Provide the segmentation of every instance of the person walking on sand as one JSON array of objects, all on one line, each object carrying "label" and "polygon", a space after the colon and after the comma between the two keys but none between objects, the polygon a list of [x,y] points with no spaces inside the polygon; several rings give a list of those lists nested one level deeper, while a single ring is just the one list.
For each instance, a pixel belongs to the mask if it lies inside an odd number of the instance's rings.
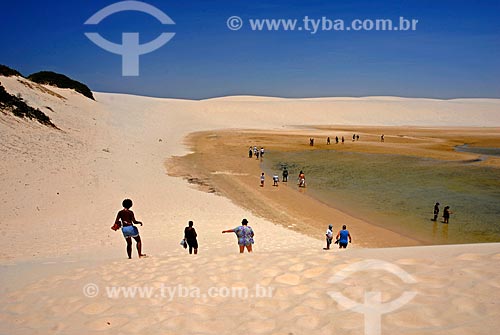
[{"label": "person walking on sand", "polygon": [[382,142],[386,141],[384,139],[384,134],[382,134],[381,137],[381,142]]},{"label": "person walking on sand", "polygon": [[188,227],[185,228],[184,233],[184,239],[187,243],[189,247],[189,254],[192,254],[194,248],[194,254],[197,254],[198,246],[197,238],[197,234],[194,227],[193,226],[193,221],[189,221],[188,223]]},{"label": "person walking on sand", "polygon": [[434,213],[433,221],[437,221],[437,220],[439,213],[440,209],[439,208],[440,203],[438,202],[436,202],[434,208],[433,215]]},{"label": "person walking on sand", "polygon": [[354,142],[356,138],[356,136],[357,135],[353,134],[352,141]]},{"label": "person walking on sand", "polygon": [[260,152],[260,157],[262,160],[265,152],[265,151],[264,147],[261,147]]},{"label": "person walking on sand", "polygon": [[323,249],[325,250],[329,250],[332,243],[333,235],[333,225],[330,224],[328,227],[328,228],[325,235],[326,235],[326,244],[327,242],[326,248]]},{"label": "person walking on sand", "polygon": [[356,141],[360,140],[359,139],[359,134],[357,134],[356,137]]},{"label": "person walking on sand", "polygon": [[342,136],[341,141],[342,144],[344,144],[345,138],[344,140],[344,136]]},{"label": "person walking on sand", "polygon": [[342,228],[343,229],[339,231],[336,237],[337,242],[338,240],[339,248],[347,248],[348,243],[352,243],[351,236],[349,232],[346,228],[346,225],[343,225]]},{"label": "person walking on sand", "polygon": [[252,228],[247,225],[248,223],[247,219],[244,218],[241,223],[241,225],[233,229],[226,230],[222,231],[223,234],[232,232],[236,233],[238,238],[238,242],[240,253],[244,253],[244,250],[246,246],[247,252],[252,252],[252,244],[254,244],[254,238],[253,240],[254,234]]},{"label": "person walking on sand", "polygon": [[287,182],[288,174],[288,172],[287,167],[284,167],[282,174],[282,182]]},{"label": "person walking on sand", "polygon": [[248,153],[248,157],[251,158],[252,158],[253,154],[253,150],[252,147],[250,147]]},{"label": "person walking on sand", "polygon": [[330,145],[330,137],[327,137],[327,145]]},{"label": "person walking on sand", "polygon": [[339,142],[339,139],[337,135],[335,138],[336,144],[340,143]]},{"label": "person walking on sand", "polygon": [[138,224],[142,226],[143,224],[135,219],[134,213],[130,209],[133,205],[133,201],[129,199],[125,199],[122,203],[123,209],[119,211],[115,220],[115,224],[113,225],[112,229],[116,231],[121,227],[123,235],[126,240],[127,246],[127,250],[128,258],[131,259],[132,257],[132,238],[135,240],[139,258],[146,257],[146,255],[142,253],[142,244],[138,229],[134,224]]},{"label": "person walking on sand", "polygon": [[443,212],[443,223],[448,224],[449,222],[450,214],[452,214],[453,213],[449,210],[450,206],[445,206]]},{"label": "person walking on sand", "polygon": [[260,186],[263,187],[264,187],[265,177],[265,175],[263,171],[260,177]]},{"label": "person walking on sand", "polygon": [[276,187],[278,186],[279,176],[277,175],[273,175],[273,186],[277,186]]}]

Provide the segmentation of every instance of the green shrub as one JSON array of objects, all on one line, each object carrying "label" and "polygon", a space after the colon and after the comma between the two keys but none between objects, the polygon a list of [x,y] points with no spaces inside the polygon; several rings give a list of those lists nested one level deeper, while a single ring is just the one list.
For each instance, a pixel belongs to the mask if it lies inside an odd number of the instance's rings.
[{"label": "green shrub", "polygon": [[41,111],[30,106],[26,104],[21,97],[9,94],[0,83],[0,111],[10,111],[16,116],[22,118],[26,117],[30,119],[34,119],[43,125],[50,126],[54,128],[58,129],[51,121],[49,117]]},{"label": "green shrub", "polygon": [[13,76],[18,76],[22,77],[21,73],[20,73],[17,71],[6,66],[7,65],[0,64],[0,75],[8,77]]},{"label": "green shrub", "polygon": [[40,84],[46,84],[54,86],[61,88],[68,88],[72,89],[93,100],[95,100],[93,96],[92,92],[87,86],[64,75],[49,71],[42,71],[30,75],[28,78],[30,80]]}]

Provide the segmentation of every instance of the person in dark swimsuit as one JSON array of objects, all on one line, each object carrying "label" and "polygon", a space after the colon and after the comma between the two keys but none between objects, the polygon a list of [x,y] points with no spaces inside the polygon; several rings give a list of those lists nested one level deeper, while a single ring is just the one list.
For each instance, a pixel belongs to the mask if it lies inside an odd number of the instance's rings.
[{"label": "person in dark swimsuit", "polygon": [[[115,222],[115,225],[111,228],[116,231],[121,225],[123,235],[126,240],[127,244],[127,250],[128,258],[131,259],[132,257],[132,237],[136,241],[136,245],[139,257],[146,257],[146,255],[142,253],[142,244],[138,229],[134,224],[138,224],[142,226],[143,224],[135,219],[134,213],[129,209],[133,206],[132,200],[128,199],[124,199],[122,203],[124,208],[118,212]],[[116,230],[114,227],[118,227]]]},{"label": "person in dark swimsuit", "polygon": [[193,226],[193,221],[189,221],[188,223],[188,227],[185,228],[184,234],[184,238],[186,241],[189,247],[189,254],[192,254],[194,248],[194,254],[197,254],[198,246],[197,238],[197,234],[194,227]]},{"label": "person in dark swimsuit", "polygon": [[440,203],[438,202],[436,202],[434,208],[434,214],[433,221],[437,221],[437,220],[439,213],[440,209],[439,208]]},{"label": "person in dark swimsuit", "polygon": [[282,174],[282,182],[287,182],[288,175],[288,171],[286,167],[284,167]]},{"label": "person in dark swimsuit", "polygon": [[451,212],[449,209],[450,208],[449,206],[445,206],[443,213],[443,223],[448,224],[449,222],[449,220]]}]

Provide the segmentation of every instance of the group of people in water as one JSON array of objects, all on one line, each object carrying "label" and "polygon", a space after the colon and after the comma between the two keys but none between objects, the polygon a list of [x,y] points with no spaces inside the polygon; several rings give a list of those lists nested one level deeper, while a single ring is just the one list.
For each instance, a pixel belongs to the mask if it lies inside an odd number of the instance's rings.
[{"label": "group of people in water", "polygon": [[[450,206],[445,206],[443,212],[443,223],[448,224],[449,222],[450,214],[452,213],[450,210]],[[440,203],[438,202],[436,202],[434,206],[434,212],[433,210],[434,216],[432,220],[433,221],[437,221],[437,219],[439,215],[440,209],[439,210]]]},{"label": "group of people in water", "polygon": [[[345,140],[345,137],[343,136],[340,137],[340,139],[337,135],[335,138],[335,142],[337,145],[340,141],[341,144],[344,144]],[[353,134],[352,139],[353,143],[355,141],[359,141],[360,136],[358,135],[360,134]],[[309,138],[309,142],[310,146],[314,146],[314,138]],[[326,144],[329,145],[331,144],[331,138],[328,136],[326,140]]]},{"label": "group of people in water", "polygon": [[[298,186],[301,187],[305,187],[306,185],[304,172],[302,170],[299,172],[298,179]],[[288,182],[288,178],[289,172],[287,168],[288,167],[284,167],[282,173],[282,182]],[[260,178],[260,187],[264,187],[265,183],[265,174],[266,173],[262,172]],[[278,186],[279,178],[279,176],[275,174],[272,178],[273,180],[273,186]]]}]

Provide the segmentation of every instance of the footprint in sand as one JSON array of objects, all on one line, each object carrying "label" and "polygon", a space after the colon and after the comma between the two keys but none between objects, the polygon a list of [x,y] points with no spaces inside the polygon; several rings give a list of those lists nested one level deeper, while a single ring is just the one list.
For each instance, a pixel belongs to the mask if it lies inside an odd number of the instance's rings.
[{"label": "footprint in sand", "polygon": [[304,271],[302,274],[303,277],[308,278],[314,278],[319,276],[324,273],[327,269],[328,268],[322,267],[314,267]]},{"label": "footprint in sand", "polygon": [[456,257],[456,259],[460,260],[464,260],[471,261],[479,260],[483,257],[481,254],[469,253],[465,253]]},{"label": "footprint in sand", "polygon": [[297,285],[299,284],[301,280],[299,275],[294,274],[290,273],[286,273],[275,278],[275,280],[276,282],[288,285]]},{"label": "footprint in sand", "polygon": [[112,307],[108,304],[104,302],[94,302],[92,303],[87,305],[83,307],[80,311],[85,314],[88,315],[93,315],[100,314],[106,311]]}]

